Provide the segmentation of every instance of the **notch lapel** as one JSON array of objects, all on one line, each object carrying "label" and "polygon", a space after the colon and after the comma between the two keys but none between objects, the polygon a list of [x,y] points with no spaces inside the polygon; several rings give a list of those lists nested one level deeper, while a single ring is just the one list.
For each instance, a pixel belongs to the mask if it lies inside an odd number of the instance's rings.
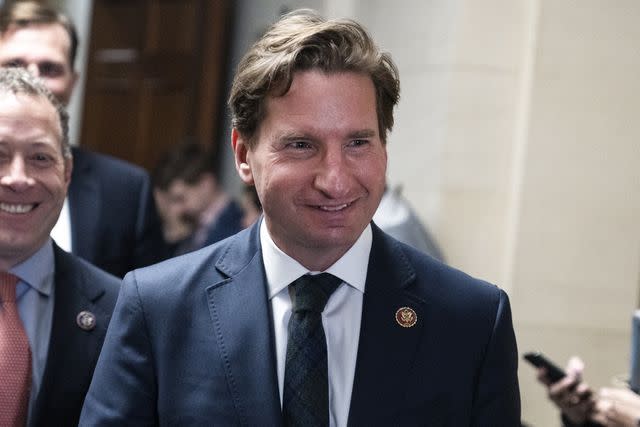
[{"label": "notch lapel", "polygon": [[[258,235],[259,226],[254,226],[251,232],[254,249],[243,250],[237,237],[228,252],[218,261],[216,267],[230,277],[223,281],[206,288],[208,303],[216,339],[220,350],[230,391],[241,425],[250,426],[256,425],[273,426],[282,424],[281,411],[277,379],[272,322]],[[249,256],[248,264],[244,261]]]},{"label": "notch lapel", "polygon": [[[54,309],[46,364],[40,389],[35,403],[35,407],[30,425],[45,425],[55,421],[49,418],[52,407],[59,411],[66,407],[70,411],[77,411],[90,384],[92,372],[98,357],[106,331],[110,316],[97,302],[105,292],[104,288],[98,287],[94,282],[91,288],[84,286],[82,272],[74,269],[70,261],[71,256],[54,244],[55,264],[55,272]],[[90,331],[82,330],[77,324],[76,315],[83,310],[93,312],[96,317],[96,328]]]},{"label": "notch lapel", "polygon": [[[397,243],[381,232],[376,226],[372,225],[374,235],[367,276],[364,298],[360,336],[348,425],[352,426],[367,425],[379,425],[393,419],[404,399],[403,386],[411,372],[419,345],[422,339],[426,316],[426,305],[424,300],[411,292],[411,285],[415,280],[415,272]],[[418,318],[414,326],[402,327],[396,320],[396,312],[402,307],[408,307],[416,312]]]}]

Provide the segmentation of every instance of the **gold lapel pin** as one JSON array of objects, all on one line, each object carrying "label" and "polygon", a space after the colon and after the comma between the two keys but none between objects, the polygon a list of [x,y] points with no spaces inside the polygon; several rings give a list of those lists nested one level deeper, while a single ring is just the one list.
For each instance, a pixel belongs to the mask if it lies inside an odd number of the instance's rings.
[{"label": "gold lapel pin", "polygon": [[417,322],[417,314],[412,308],[408,307],[402,307],[396,311],[395,318],[399,325],[405,328],[409,328],[414,326]]},{"label": "gold lapel pin", "polygon": [[81,311],[76,318],[77,325],[82,329],[86,331],[90,331],[94,329],[96,325],[96,318],[94,314],[88,311]]}]

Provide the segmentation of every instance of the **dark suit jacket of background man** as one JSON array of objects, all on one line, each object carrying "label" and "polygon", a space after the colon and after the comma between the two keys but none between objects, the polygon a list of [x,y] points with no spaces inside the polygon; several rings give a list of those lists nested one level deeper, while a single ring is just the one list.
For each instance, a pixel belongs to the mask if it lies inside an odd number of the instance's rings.
[{"label": "dark suit jacket of background man", "polygon": [[149,176],[143,169],[118,159],[73,147],[73,168],[71,182],[68,193],[72,241],[72,252],[104,270],[122,278],[128,271],[139,267],[146,266],[166,258],[167,250],[162,238],[160,221],[155,208]]},{"label": "dark suit jacket of background man", "polygon": [[[282,426],[272,325],[257,221],[256,225],[212,246],[126,275],[81,417],[81,425],[213,425]],[[430,426],[519,426],[520,405],[517,375],[517,353],[508,299],[502,290],[451,268],[386,235],[373,224],[373,238],[363,302],[362,324],[348,425],[359,426],[423,425]],[[397,309],[410,306],[418,314],[415,327],[402,327],[394,320]],[[125,410],[120,418],[108,412],[113,406]]]},{"label": "dark suit jacket of background man", "polygon": [[[39,392],[29,427],[60,426],[73,426],[77,425],[82,406],[102,345],[120,285],[120,280],[71,255],[54,245],[55,274],[54,279],[54,306],[47,360]],[[95,328],[89,332],[78,327],[76,317],[82,311],[88,311],[94,314],[96,319]]]}]

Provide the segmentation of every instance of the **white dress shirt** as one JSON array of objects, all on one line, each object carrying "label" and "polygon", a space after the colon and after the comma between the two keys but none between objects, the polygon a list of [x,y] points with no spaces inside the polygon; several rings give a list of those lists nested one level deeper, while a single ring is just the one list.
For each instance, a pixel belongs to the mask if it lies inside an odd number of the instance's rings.
[{"label": "white dress shirt", "polygon": [[[331,296],[322,314],[322,320],[327,342],[330,422],[330,427],[341,427],[347,425],[355,371],[361,320],[363,296],[372,241],[371,225],[368,225],[356,242],[340,259],[325,271],[344,281]],[[260,226],[260,234],[262,253],[273,317],[279,391],[282,404],[288,326],[292,305],[287,286],[301,276],[308,273],[316,274],[320,272],[311,272],[278,248],[270,236],[264,219]]]},{"label": "white dress shirt", "polygon": [[60,248],[68,252],[72,252],[71,220],[69,208],[68,197],[66,197],[59,217],[50,234],[53,239]]}]

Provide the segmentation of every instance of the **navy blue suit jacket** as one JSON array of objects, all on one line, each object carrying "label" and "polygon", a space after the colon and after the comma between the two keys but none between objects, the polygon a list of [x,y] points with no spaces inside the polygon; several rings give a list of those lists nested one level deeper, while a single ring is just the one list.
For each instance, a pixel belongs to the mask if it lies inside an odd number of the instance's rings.
[{"label": "navy blue suit jacket", "polygon": [[[127,274],[83,410],[81,426],[148,426],[152,425],[225,426],[282,426],[271,318],[259,236],[259,224],[208,248]],[[389,237],[375,226],[365,289],[359,346],[349,418],[349,426],[387,426],[396,425],[513,427],[519,425],[520,407],[517,373],[517,353],[507,294],[494,286],[469,277]],[[417,325],[403,328],[394,320],[397,309],[410,306],[417,314]]]},{"label": "navy blue suit jacket", "polygon": [[166,258],[167,250],[162,238],[161,227],[153,199],[149,176],[143,169],[118,159],[74,147],[72,178],[68,193],[72,240],[72,252],[93,264],[114,275],[122,277],[129,271],[139,267],[146,266]]},{"label": "navy blue suit jacket", "polygon": [[[73,256],[54,245],[55,274],[54,279],[54,308],[47,360],[40,389],[35,402],[30,427],[49,426],[77,426],[84,399],[92,377],[116,300],[120,284],[120,280]],[[86,331],[78,326],[76,318],[81,311],[89,311],[95,315],[96,323],[94,330]]]}]

